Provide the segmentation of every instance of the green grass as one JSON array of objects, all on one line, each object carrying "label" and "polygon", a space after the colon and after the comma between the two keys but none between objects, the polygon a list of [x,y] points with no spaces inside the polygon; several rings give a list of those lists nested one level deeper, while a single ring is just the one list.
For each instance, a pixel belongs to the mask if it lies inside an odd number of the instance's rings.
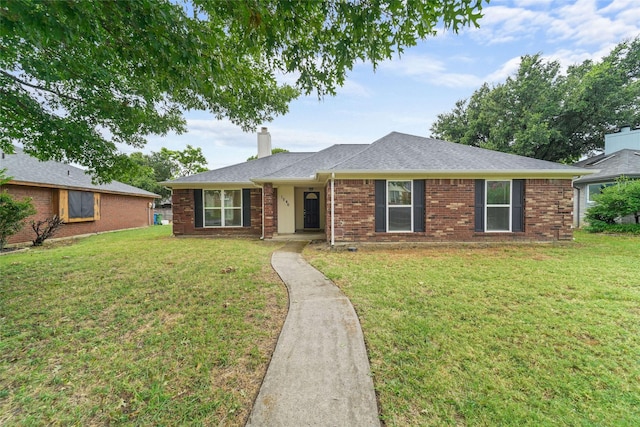
[{"label": "green grass", "polygon": [[355,253],[307,249],[304,256],[339,285],[352,301],[362,322],[383,419],[388,426],[419,425],[601,425],[630,426],[640,424],[640,238],[631,236],[607,236],[576,233],[576,243],[560,245],[439,246],[398,249],[361,249]]},{"label": "green grass", "polygon": [[287,302],[286,290],[270,267],[270,254],[276,246],[262,242],[243,240],[180,239],[170,237],[170,227],[153,227],[148,229],[105,234],[71,242],[62,242],[25,252],[0,256],[0,425],[100,425],[113,424],[136,425],[243,425],[257,393],[285,315]]}]

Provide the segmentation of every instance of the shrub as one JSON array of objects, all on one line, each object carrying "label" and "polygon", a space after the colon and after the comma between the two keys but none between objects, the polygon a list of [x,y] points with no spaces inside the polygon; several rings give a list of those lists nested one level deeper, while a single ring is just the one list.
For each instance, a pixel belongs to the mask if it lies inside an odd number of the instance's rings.
[{"label": "shrub", "polygon": [[[21,201],[16,200],[5,191],[0,193],[0,251],[4,248],[9,237],[17,232],[23,227],[25,218],[36,213],[30,199],[25,199]],[[3,182],[0,178],[0,184]]]},{"label": "shrub", "polygon": [[36,239],[32,241],[33,246],[41,246],[46,239],[53,236],[64,223],[60,217],[56,215],[53,216],[41,221],[31,221],[31,226],[33,230],[36,234]]},{"label": "shrub", "polygon": [[613,233],[640,234],[640,224],[608,224],[603,222],[595,221],[584,228],[587,232],[594,233]]},{"label": "shrub", "polygon": [[587,210],[584,218],[590,223],[586,230],[595,231],[600,229],[607,225],[615,225],[620,218],[630,215],[634,215],[636,224],[640,223],[640,180],[630,180],[624,177],[618,179],[616,184],[602,189],[600,194],[593,196],[596,204]]}]

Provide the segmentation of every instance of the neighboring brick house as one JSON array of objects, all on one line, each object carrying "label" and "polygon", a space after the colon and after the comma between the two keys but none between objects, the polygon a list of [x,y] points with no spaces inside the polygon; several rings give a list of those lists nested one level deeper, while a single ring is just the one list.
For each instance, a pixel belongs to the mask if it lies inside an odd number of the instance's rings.
[{"label": "neighboring brick house", "polygon": [[572,237],[573,178],[592,172],[580,168],[431,139],[394,132],[368,145],[335,145],[316,153],[282,153],[270,155],[270,136],[265,127],[258,135],[258,159],[162,183],[173,188],[173,230],[175,235],[200,235],[223,236],[246,235],[266,238],[310,231],[324,231],[328,243],[373,242],[507,241],[511,240],[542,241],[566,240]]},{"label": "neighboring brick house", "polygon": [[52,161],[42,162],[24,153],[21,148],[16,147],[14,154],[0,153],[0,170],[5,169],[5,175],[12,177],[8,184],[0,186],[0,191],[6,191],[19,200],[29,196],[37,212],[34,216],[27,218],[25,227],[19,232],[9,238],[8,244],[30,242],[36,237],[29,224],[33,220],[43,220],[54,215],[60,216],[66,224],[53,236],[56,238],[147,226],[153,223],[153,200],[160,196],[132,186],[115,181],[108,184],[96,185],[91,182],[91,176],[81,169],[63,163]]},{"label": "neighboring brick house", "polygon": [[[640,179],[640,128],[633,129],[629,126],[623,126],[619,132],[605,135],[605,146],[604,153],[581,161],[573,165],[593,170],[593,174],[575,179],[574,184],[575,193],[574,198],[574,226],[579,227],[583,225],[584,216],[587,209],[595,204],[593,196],[600,193],[600,189],[614,184],[619,177],[624,176],[630,179]],[[635,215],[630,215],[619,220],[624,223],[635,223]]]}]

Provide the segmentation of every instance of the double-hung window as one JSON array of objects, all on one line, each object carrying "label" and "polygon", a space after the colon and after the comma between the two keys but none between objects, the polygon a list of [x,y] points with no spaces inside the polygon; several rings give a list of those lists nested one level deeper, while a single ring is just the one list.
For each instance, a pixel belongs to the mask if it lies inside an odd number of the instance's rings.
[{"label": "double-hung window", "polygon": [[507,232],[511,231],[511,181],[494,181],[486,180],[486,196],[485,231],[502,231]]},{"label": "double-hung window", "polygon": [[204,201],[203,205],[204,209],[204,227],[242,227],[242,190],[204,190],[203,195]]},{"label": "double-hung window", "polygon": [[411,233],[413,224],[412,215],[412,181],[387,181],[387,207],[388,211],[387,220],[387,230],[391,232],[407,231]]}]

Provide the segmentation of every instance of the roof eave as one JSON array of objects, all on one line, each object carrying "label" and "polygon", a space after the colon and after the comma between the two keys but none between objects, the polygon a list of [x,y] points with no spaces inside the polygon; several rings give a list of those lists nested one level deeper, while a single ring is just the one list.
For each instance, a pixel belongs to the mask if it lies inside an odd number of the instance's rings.
[{"label": "roof eave", "polygon": [[170,182],[161,182],[158,184],[174,189],[189,189],[209,187],[219,186],[223,186],[227,187],[231,186],[235,186],[239,187],[244,186],[253,186],[255,182],[249,181],[230,182],[212,181],[202,181],[180,182]]},{"label": "roof eave", "polygon": [[16,180],[10,180],[6,184],[16,185],[45,188],[50,188],[79,191],[91,191],[100,193],[132,196],[152,198],[160,198],[163,196],[153,193],[148,194],[128,192],[112,190],[106,190],[106,189],[77,186],[62,185]]},{"label": "roof eave", "polygon": [[579,184],[585,183],[608,182],[614,181],[622,176],[635,179],[640,178],[640,172],[635,172],[637,173],[632,173],[612,174],[592,176],[588,176],[574,180],[574,183]]},{"label": "roof eave", "polygon": [[425,178],[434,177],[459,177],[463,178],[489,176],[520,177],[570,178],[597,173],[599,170],[576,169],[567,170],[529,169],[497,170],[488,170],[484,169],[478,170],[323,170],[317,172],[318,178],[323,175],[360,176],[360,177],[376,175],[403,176],[424,176]]},{"label": "roof eave", "polygon": [[318,183],[317,173],[307,178],[296,177],[294,178],[275,178],[265,177],[252,179],[252,182],[258,184],[270,183],[277,184],[292,184],[299,183],[303,184],[310,183]]}]

